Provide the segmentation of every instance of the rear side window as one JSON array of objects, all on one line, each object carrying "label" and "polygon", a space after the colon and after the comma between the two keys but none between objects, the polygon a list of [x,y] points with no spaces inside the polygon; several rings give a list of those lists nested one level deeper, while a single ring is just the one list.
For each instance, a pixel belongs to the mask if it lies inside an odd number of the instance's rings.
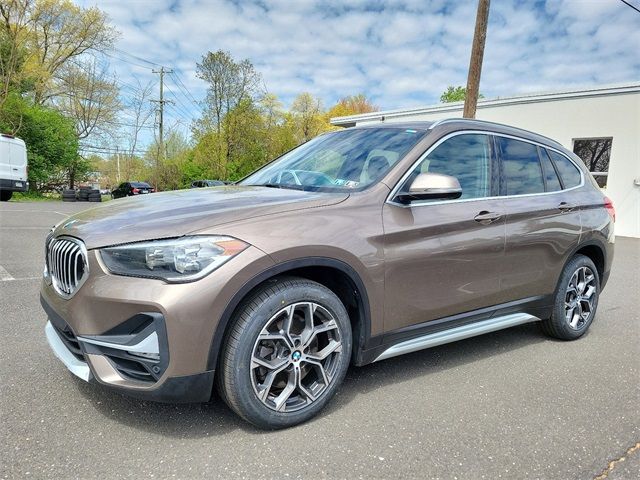
[{"label": "rear side window", "polygon": [[565,189],[576,187],[581,184],[581,175],[579,169],[565,156],[551,150],[547,150],[557,169]]},{"label": "rear side window", "polygon": [[500,146],[503,168],[503,173],[506,185],[506,195],[517,195],[543,193],[545,190],[543,175],[536,145],[526,142],[508,138],[500,137],[496,137]]},{"label": "rear side window", "polygon": [[540,148],[539,152],[544,174],[546,186],[546,191],[551,192],[558,191],[562,189],[560,182],[555,169],[545,149]]}]

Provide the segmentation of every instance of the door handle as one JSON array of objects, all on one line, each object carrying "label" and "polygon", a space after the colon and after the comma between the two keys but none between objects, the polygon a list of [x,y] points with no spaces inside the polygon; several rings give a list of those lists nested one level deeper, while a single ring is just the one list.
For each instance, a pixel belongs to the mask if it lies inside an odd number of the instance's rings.
[{"label": "door handle", "polygon": [[495,212],[486,211],[482,211],[474,217],[474,220],[480,223],[485,224],[489,224],[501,218],[502,214]]},{"label": "door handle", "polygon": [[561,202],[558,206],[557,208],[562,212],[569,212],[573,210],[576,206],[573,204],[572,204],[565,202]]}]

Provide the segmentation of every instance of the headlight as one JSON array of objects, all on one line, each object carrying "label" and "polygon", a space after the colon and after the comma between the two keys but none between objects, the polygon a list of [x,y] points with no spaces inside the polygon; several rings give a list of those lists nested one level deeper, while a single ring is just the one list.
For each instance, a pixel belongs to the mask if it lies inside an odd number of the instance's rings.
[{"label": "headlight", "polygon": [[169,282],[188,282],[202,278],[247,248],[248,244],[232,237],[220,236],[192,236],[172,239],[135,243],[100,249],[100,255],[107,269],[112,273],[121,275],[162,279]]}]

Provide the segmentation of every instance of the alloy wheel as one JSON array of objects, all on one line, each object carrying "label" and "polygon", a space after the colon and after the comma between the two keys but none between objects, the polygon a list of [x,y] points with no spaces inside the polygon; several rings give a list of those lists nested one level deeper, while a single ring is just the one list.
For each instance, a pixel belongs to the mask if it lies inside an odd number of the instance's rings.
[{"label": "alloy wheel", "polygon": [[581,266],[573,273],[567,287],[565,297],[565,317],[567,322],[572,329],[577,330],[581,329],[590,319],[593,314],[595,298],[597,287],[596,277],[593,271],[588,266]]},{"label": "alloy wheel", "polygon": [[250,370],[253,389],[258,399],[270,409],[280,412],[292,412],[303,408],[319,399],[329,387],[338,369],[342,352],[342,341],[338,324],[333,316],[327,309],[316,303],[310,302],[300,302],[285,307],[272,316],[260,333],[253,347]]}]

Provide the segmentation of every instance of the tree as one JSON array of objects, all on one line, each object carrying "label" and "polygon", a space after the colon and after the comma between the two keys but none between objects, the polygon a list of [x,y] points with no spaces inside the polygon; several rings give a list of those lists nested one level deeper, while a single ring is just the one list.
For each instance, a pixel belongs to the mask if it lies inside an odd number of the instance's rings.
[{"label": "tree", "polygon": [[0,2],[0,110],[8,98],[11,92],[20,92],[24,90],[25,77],[23,73],[23,67],[27,54],[26,44],[28,35],[26,26],[27,20],[27,9],[23,0],[9,0],[5,2]]},{"label": "tree", "polygon": [[345,97],[339,100],[328,112],[328,117],[331,118],[341,116],[354,115],[379,111],[379,107],[375,105],[362,93],[359,94]]},{"label": "tree", "polygon": [[[465,100],[466,94],[466,88],[461,86],[448,86],[447,90],[441,95],[440,100],[443,103],[460,102]],[[484,98],[485,95],[479,94],[479,98]]]},{"label": "tree", "polygon": [[61,73],[58,87],[60,91],[53,102],[66,116],[74,120],[77,134],[79,138],[112,136],[118,124],[117,119],[121,106],[119,99],[119,89],[114,80],[109,79],[106,70],[98,68],[95,59],[74,62],[65,67]]},{"label": "tree", "polygon": [[299,143],[306,142],[328,128],[326,121],[323,117],[321,100],[314,97],[309,92],[304,92],[297,96],[292,103],[291,112],[293,116],[296,127],[296,132]]},{"label": "tree", "polygon": [[262,115],[264,127],[264,138],[267,160],[276,158],[285,152],[295,147],[298,143],[295,137],[295,126],[292,115],[286,112],[283,108],[282,102],[273,94],[267,93],[261,98],[258,106]]},{"label": "tree", "polygon": [[243,100],[254,97],[259,90],[261,77],[250,61],[246,59],[236,62],[229,52],[219,50],[215,53],[209,52],[203,56],[202,62],[197,64],[197,76],[209,84],[205,101],[208,111],[205,120],[211,123],[220,133],[222,118]]},{"label": "tree", "polygon": [[237,122],[227,122],[226,127],[223,123],[226,117],[243,102],[248,101],[252,102],[259,92],[261,77],[248,59],[235,61],[229,52],[220,50],[214,53],[210,52],[203,56],[202,62],[197,64],[197,76],[208,83],[208,87],[205,102],[206,109],[204,114],[194,125],[193,132],[198,142],[207,145],[206,155],[213,171],[217,171],[223,178],[227,178],[228,170],[227,166],[235,160],[231,158],[234,148],[233,143],[237,137],[233,129]]},{"label": "tree", "polygon": [[609,168],[609,164],[612,144],[612,138],[594,138],[590,139],[580,139],[574,141],[574,147],[573,152],[583,160],[590,172],[607,172]]},{"label": "tree", "polygon": [[78,155],[78,141],[73,122],[54,109],[36,104],[26,104],[20,114],[24,120],[20,129],[20,137],[26,142],[29,166],[29,180],[32,187],[41,190],[59,189],[66,185],[73,185],[74,181],[81,177],[89,171],[89,163]]},{"label": "tree", "polygon": [[77,6],[69,0],[22,0],[25,4],[28,12],[30,32],[28,46],[30,53],[25,66],[36,78],[34,96],[36,103],[44,103],[58,93],[55,83],[59,80],[63,69],[70,60],[92,51],[97,52],[110,49],[117,36],[115,29],[109,24],[107,15],[96,7],[84,8]]}]

